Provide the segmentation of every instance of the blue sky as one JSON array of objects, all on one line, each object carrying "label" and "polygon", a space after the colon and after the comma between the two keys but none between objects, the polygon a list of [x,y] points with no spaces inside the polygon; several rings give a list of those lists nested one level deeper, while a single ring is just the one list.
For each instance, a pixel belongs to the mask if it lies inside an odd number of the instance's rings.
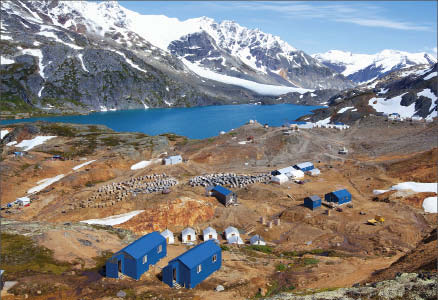
[{"label": "blue sky", "polygon": [[280,36],[284,40],[293,46],[310,54],[336,49],[358,53],[375,53],[385,49],[393,49],[414,52],[424,51],[436,54],[437,38],[437,1],[431,1],[320,1],[243,1],[237,2],[221,1],[119,1],[120,5],[143,14],[161,14],[183,20],[196,17],[205,16],[212,18],[219,22],[223,20],[232,20],[247,28],[258,28],[265,32]]}]

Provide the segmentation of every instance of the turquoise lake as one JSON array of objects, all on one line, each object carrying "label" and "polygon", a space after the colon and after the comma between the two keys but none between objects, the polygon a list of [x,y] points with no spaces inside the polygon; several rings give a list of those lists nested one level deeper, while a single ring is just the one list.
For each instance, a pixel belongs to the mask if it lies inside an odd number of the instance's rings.
[{"label": "turquoise lake", "polygon": [[42,121],[87,124],[100,124],[105,125],[116,131],[123,132],[140,132],[152,135],[156,135],[164,133],[173,133],[195,139],[201,139],[219,135],[219,131],[228,131],[234,128],[240,127],[251,119],[255,120],[263,124],[267,123],[271,126],[280,126],[288,121],[292,121],[320,107],[318,106],[307,106],[288,104],[266,105],[254,105],[246,104],[242,105],[208,106],[188,108],[163,108],[101,112],[97,112],[86,115],[63,116],[51,117],[40,117],[16,120],[1,120],[0,124],[3,125],[24,122]]}]

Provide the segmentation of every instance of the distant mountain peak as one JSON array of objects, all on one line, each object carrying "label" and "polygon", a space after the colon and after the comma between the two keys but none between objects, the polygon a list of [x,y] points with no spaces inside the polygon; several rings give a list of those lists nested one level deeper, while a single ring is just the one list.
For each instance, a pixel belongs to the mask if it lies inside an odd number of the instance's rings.
[{"label": "distant mountain peak", "polygon": [[360,84],[379,78],[393,71],[416,65],[427,64],[433,64],[437,62],[437,59],[431,55],[425,52],[413,53],[390,49],[385,49],[375,54],[352,54],[354,53],[338,50],[331,50],[324,53],[313,54],[312,56],[328,67],[342,74],[353,81]]}]

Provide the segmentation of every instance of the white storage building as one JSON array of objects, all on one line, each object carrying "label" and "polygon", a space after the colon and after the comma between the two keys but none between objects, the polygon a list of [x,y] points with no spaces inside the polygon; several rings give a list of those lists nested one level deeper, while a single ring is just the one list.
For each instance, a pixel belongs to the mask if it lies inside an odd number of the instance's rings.
[{"label": "white storage building", "polygon": [[188,243],[195,242],[196,240],[196,234],[195,230],[189,227],[187,228],[185,228],[182,232],[182,242],[184,243]]},{"label": "white storage building", "polygon": [[177,164],[182,163],[182,159],[181,155],[177,155],[173,156],[170,156],[164,159],[163,161],[164,165],[173,165]]},{"label": "white storage building", "polygon": [[225,229],[225,237],[227,240],[231,237],[235,236],[239,236],[240,238],[240,234],[238,230],[236,230],[238,229],[232,226],[230,226]]},{"label": "white storage building", "polygon": [[216,240],[217,240],[217,233],[215,229],[210,226],[203,230],[203,240],[206,241],[211,239]]},{"label": "white storage building", "polygon": [[259,235],[253,235],[255,236],[251,237],[250,242],[251,245],[266,245],[266,243],[263,238]]},{"label": "white storage building", "polygon": [[168,229],[167,229],[160,234],[166,239],[167,244],[174,244],[174,236],[173,232],[172,232]]},{"label": "white storage building", "polygon": [[278,175],[272,176],[271,178],[271,182],[275,184],[282,184],[288,181],[290,179],[284,174],[280,174]]}]

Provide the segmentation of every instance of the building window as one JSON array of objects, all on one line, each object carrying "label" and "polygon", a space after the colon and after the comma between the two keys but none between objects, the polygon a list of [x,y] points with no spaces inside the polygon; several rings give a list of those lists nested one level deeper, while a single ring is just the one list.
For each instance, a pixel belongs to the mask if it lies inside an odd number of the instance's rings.
[{"label": "building window", "polygon": [[213,255],[212,260],[212,261],[214,264],[217,260],[217,255],[215,255],[217,254]]},{"label": "building window", "polygon": [[147,263],[147,256],[146,254],[143,258],[143,264]]},{"label": "building window", "polygon": [[202,271],[202,267],[201,264],[197,266],[197,273],[200,273]]},{"label": "building window", "polygon": [[159,245],[157,249],[157,253],[161,253],[162,251],[162,245]]}]

